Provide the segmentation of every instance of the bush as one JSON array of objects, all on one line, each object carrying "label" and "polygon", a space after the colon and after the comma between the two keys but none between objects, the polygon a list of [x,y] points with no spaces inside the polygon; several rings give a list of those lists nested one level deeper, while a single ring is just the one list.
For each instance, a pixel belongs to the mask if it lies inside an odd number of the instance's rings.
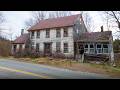
[{"label": "bush", "polygon": [[65,59],[66,58],[65,54],[64,54],[60,52],[61,53],[55,52],[53,53],[52,54],[53,59],[54,58],[58,58]]},{"label": "bush", "polygon": [[41,52],[37,52],[34,50],[30,51],[32,50],[28,50],[24,49],[26,50],[16,52],[14,55],[14,57],[18,58],[27,57],[34,58],[43,57],[45,55]]}]

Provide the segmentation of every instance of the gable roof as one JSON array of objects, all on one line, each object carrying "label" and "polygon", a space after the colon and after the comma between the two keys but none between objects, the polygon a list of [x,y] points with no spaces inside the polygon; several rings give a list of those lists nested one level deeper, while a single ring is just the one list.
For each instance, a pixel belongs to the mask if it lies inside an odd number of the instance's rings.
[{"label": "gable roof", "polygon": [[24,34],[19,37],[12,42],[14,44],[25,44],[29,38],[29,34],[27,33],[25,34]]},{"label": "gable roof", "polygon": [[83,33],[79,36],[79,40],[77,41],[86,42],[108,42],[110,37],[112,36],[112,31],[105,31],[103,32],[94,32],[88,33],[90,32]]},{"label": "gable roof", "polygon": [[27,30],[30,31],[43,29],[53,28],[62,27],[70,26],[74,25],[75,20],[77,19],[80,14],[76,14],[78,15],[74,15],[62,17],[49,19],[42,20],[37,24],[33,26],[29,29]]}]

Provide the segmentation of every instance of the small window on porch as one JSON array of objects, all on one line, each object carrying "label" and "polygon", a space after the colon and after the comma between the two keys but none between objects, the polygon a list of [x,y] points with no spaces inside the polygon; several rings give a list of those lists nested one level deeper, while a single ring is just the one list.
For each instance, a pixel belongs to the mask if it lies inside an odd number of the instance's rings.
[{"label": "small window on porch", "polygon": [[107,44],[103,44],[103,53],[108,53],[108,45]]},{"label": "small window on porch", "polygon": [[88,51],[88,44],[86,44],[84,48],[84,52],[86,53],[90,53]]},{"label": "small window on porch", "polygon": [[90,44],[90,54],[94,54],[95,52],[94,48],[94,44]]},{"label": "small window on porch", "polygon": [[101,44],[97,44],[97,54],[101,54],[102,52],[102,45]]}]

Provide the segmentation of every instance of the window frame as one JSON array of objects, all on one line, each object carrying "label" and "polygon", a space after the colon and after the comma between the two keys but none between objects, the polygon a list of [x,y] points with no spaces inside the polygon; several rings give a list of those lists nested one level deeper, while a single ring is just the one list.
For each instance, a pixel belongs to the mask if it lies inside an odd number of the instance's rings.
[{"label": "window frame", "polygon": [[[97,54],[102,54],[103,54],[103,50],[102,47],[103,49],[103,45],[101,44],[96,44],[96,48]],[[98,48],[97,45],[101,45],[101,48]],[[98,50],[101,50],[101,52],[99,53]]]},{"label": "window frame", "polygon": [[[89,52],[89,44],[86,44],[84,46],[84,52],[87,53],[88,55]],[[88,47],[86,48],[85,46],[87,45]],[[88,52],[86,52],[86,51],[87,51]]]},{"label": "window frame", "polygon": [[[69,46],[67,42],[66,42],[63,44],[64,48],[64,53],[69,53]],[[67,44],[66,48],[65,45],[65,44]]]},{"label": "window frame", "polygon": [[46,38],[50,38],[50,29],[46,29]]},{"label": "window frame", "polygon": [[40,31],[35,32],[37,33],[36,36],[38,38],[40,38]]},{"label": "window frame", "polygon": [[[91,54],[95,54],[95,45],[92,43],[90,43],[89,46],[89,53]],[[93,45],[93,48],[90,47],[90,45]],[[94,50],[93,51],[93,52],[90,51]]]},{"label": "window frame", "polygon": [[[108,54],[109,52],[109,45],[107,44],[103,44],[103,52],[104,54]],[[104,48],[104,45],[107,45],[107,48]],[[107,49],[107,52],[105,52],[105,49]]]}]

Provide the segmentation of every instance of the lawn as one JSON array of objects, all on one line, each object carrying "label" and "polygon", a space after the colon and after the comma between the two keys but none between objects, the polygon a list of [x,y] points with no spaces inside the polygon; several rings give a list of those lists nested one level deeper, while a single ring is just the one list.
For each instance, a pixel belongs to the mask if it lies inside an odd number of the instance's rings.
[{"label": "lawn", "polygon": [[39,58],[19,58],[7,57],[13,60],[16,60],[24,62],[39,64],[47,65],[61,68],[64,68],[77,71],[90,72],[95,73],[108,75],[112,77],[115,77],[120,78],[120,67],[113,67],[109,65],[105,64],[104,65],[102,64],[97,64],[91,63],[93,64],[89,63],[81,63],[73,60],[63,59],[55,59],[47,57]]}]

